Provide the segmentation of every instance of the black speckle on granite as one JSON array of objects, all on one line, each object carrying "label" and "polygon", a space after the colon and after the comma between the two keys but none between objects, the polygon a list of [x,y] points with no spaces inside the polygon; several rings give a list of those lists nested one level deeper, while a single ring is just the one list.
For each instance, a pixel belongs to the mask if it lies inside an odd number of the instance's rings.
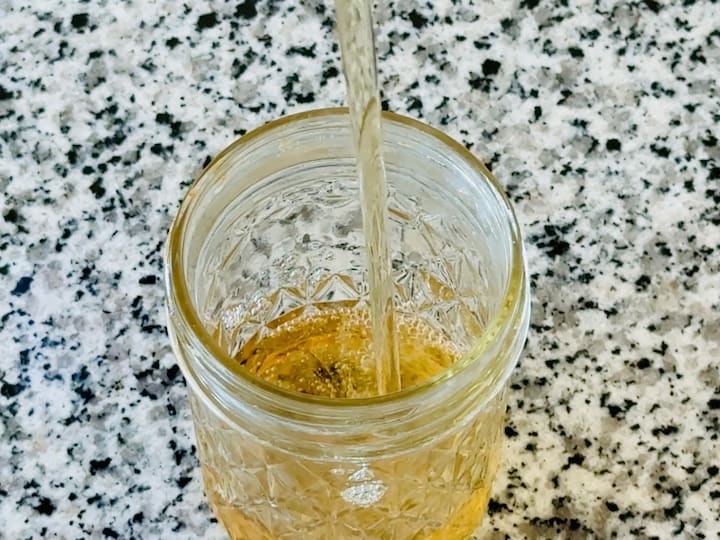
[{"label": "black speckle on granite", "polygon": [[561,256],[568,252],[571,246],[567,241],[563,239],[563,234],[568,231],[569,226],[558,227],[554,225],[545,225],[543,233],[539,235],[533,236],[530,240],[543,250],[549,257],[554,258]]},{"label": "black speckle on granite", "polygon": [[98,471],[103,471],[109,467],[111,463],[112,459],[109,457],[96,460],[94,459],[90,460],[90,465],[89,469],[91,475],[95,475]]},{"label": "black speckle on granite", "polygon": [[174,149],[174,145],[164,145],[160,143],[156,143],[150,146],[150,153],[154,154],[163,158],[166,158],[173,153]]},{"label": "black speckle on granite", "polygon": [[17,223],[19,218],[19,214],[15,208],[10,208],[3,214],[3,218],[6,222],[11,223]]},{"label": "black speckle on granite", "polygon": [[617,139],[613,138],[606,140],[606,149],[609,151],[620,151],[621,149],[621,142]]},{"label": "black speckle on granite", "polygon": [[33,281],[33,277],[29,276],[22,276],[17,282],[11,293],[12,295],[17,296],[23,295],[27,293],[30,289]]},{"label": "black speckle on granite", "polygon": [[484,76],[492,76],[498,73],[500,69],[501,65],[498,61],[491,59],[486,59],[482,65],[482,71]]},{"label": "black speckle on granite", "polygon": [[638,292],[647,290],[650,284],[651,284],[651,280],[650,276],[646,275],[641,275],[635,282],[635,287]]},{"label": "black speckle on granite", "polygon": [[643,0],[643,2],[648,9],[655,13],[659,13],[662,8],[662,4],[661,4],[655,0]]},{"label": "black speckle on granite", "polygon": [[285,54],[289,57],[297,55],[298,56],[302,56],[308,58],[315,58],[316,56],[315,50],[316,46],[314,43],[313,45],[308,47],[300,46],[295,46],[288,48]]},{"label": "black speckle on granite", "polygon": [[246,19],[251,19],[257,15],[256,0],[245,0],[238,4],[235,11],[235,16],[240,17]]},{"label": "black speckle on granite", "polygon": [[581,466],[583,463],[585,459],[583,455],[577,453],[570,456],[567,460],[567,462],[565,467],[567,468],[571,465],[576,465]]},{"label": "black speckle on granite", "polygon": [[172,114],[166,113],[158,113],[155,118],[155,121],[160,125],[168,126],[170,129],[170,137],[174,139],[181,137],[183,127],[182,122],[175,120]]},{"label": "black speckle on granite", "polygon": [[670,150],[668,147],[659,145],[657,144],[651,144],[650,147],[651,151],[661,158],[666,158],[670,156]]},{"label": "black speckle on granite", "polygon": [[49,498],[45,497],[40,497],[37,504],[34,508],[38,513],[44,515],[49,516],[53,514],[56,509],[55,505]]},{"label": "black speckle on granite", "polygon": [[97,178],[89,187],[89,189],[92,193],[96,199],[100,199],[106,194],[106,190],[103,186],[103,182],[101,178]]},{"label": "black speckle on granite", "polygon": [[331,66],[329,67],[323,71],[322,76],[322,80],[321,84],[326,82],[330,79],[337,77],[341,74],[336,66]]},{"label": "black speckle on granite", "polygon": [[182,476],[178,478],[177,482],[178,488],[183,489],[192,479],[193,478],[186,476]]},{"label": "black speckle on granite", "polygon": [[199,31],[215,27],[219,23],[216,12],[211,12],[200,15],[197,20],[196,27]]},{"label": "black speckle on granite", "polygon": [[646,358],[642,358],[636,363],[636,367],[639,369],[646,369],[652,366],[652,363],[650,359]]},{"label": "black speckle on granite", "polygon": [[427,18],[415,9],[413,9],[408,15],[409,18],[414,28],[419,29],[423,28],[427,24],[428,20]]},{"label": "black speckle on granite", "polygon": [[83,29],[88,26],[89,18],[88,13],[76,13],[71,18],[71,25],[75,30],[79,30]]},{"label": "black speckle on granite", "polygon": [[8,399],[16,397],[19,394],[27,387],[20,383],[14,383],[3,382],[0,388],[0,394],[4,397]]},{"label": "black speckle on granite", "polygon": [[0,101],[4,101],[13,99],[15,94],[11,91],[5,88],[4,86],[0,85]]},{"label": "black speckle on granite", "polygon": [[282,88],[285,100],[292,103],[293,102],[302,104],[311,103],[315,100],[315,95],[313,91],[302,92],[295,89],[300,85],[300,79],[298,73],[294,73],[286,78],[285,83]]}]

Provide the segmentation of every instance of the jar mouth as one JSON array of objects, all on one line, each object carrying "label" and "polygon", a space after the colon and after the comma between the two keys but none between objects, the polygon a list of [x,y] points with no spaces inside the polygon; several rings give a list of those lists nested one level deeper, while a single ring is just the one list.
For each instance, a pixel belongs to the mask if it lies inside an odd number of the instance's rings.
[{"label": "jar mouth", "polygon": [[229,375],[249,384],[268,398],[279,400],[289,405],[305,406],[312,405],[335,410],[349,408],[358,409],[418,399],[450,379],[454,379],[471,365],[488,362],[494,353],[492,345],[515,321],[519,305],[526,300],[525,290],[526,285],[521,234],[515,214],[503,188],[488,169],[465,147],[444,133],[420,121],[391,112],[383,112],[383,121],[400,124],[423,133],[447,146],[489,183],[498,201],[507,213],[511,243],[508,278],[499,308],[489,321],[483,333],[455,363],[437,375],[418,384],[399,391],[379,396],[355,398],[333,398],[297,392],[269,383],[245,370],[214,340],[203,323],[192,301],[183,260],[185,233],[187,222],[202,194],[204,177],[228,156],[251,144],[266,134],[292,124],[307,120],[348,115],[348,109],[344,107],[311,110],[281,117],[251,131],[222,150],[201,172],[188,190],[170,227],[166,248],[166,284],[168,298],[172,298],[172,311],[192,333],[197,346],[220,364]]}]

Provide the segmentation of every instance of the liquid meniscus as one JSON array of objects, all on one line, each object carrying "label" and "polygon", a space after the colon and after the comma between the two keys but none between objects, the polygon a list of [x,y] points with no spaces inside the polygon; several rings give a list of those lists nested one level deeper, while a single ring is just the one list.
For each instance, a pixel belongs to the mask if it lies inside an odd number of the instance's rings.
[{"label": "liquid meniscus", "polygon": [[[372,326],[367,309],[341,307],[328,310],[307,309],[295,317],[285,316],[279,324],[273,325],[247,341],[236,357],[237,361],[253,374],[284,389],[310,394],[335,398],[356,398],[377,395],[375,363],[372,353]],[[450,366],[458,357],[459,351],[443,334],[419,317],[399,314],[396,318],[396,335],[400,365],[401,387],[407,388],[434,376]]]}]

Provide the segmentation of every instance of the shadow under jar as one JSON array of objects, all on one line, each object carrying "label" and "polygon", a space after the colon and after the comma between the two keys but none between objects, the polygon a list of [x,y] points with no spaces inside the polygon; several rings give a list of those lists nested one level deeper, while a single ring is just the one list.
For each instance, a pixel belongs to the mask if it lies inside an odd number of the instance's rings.
[{"label": "shadow under jar", "polygon": [[[455,360],[448,367],[413,381],[400,392],[383,396],[331,392],[323,396],[303,392],[303,388],[271,383],[242,363],[243,352],[302,317],[331,317],[339,310],[365,312],[368,298],[364,240],[350,124],[346,109],[327,109],[298,114],[269,123],[232,144],[209,165],[189,191],[170,230],[167,253],[168,326],[175,353],[187,381],[204,482],[212,508],[233,539],[262,540],[327,539],[452,540],[470,537],[484,514],[500,455],[505,408],[505,383],[524,345],[529,319],[529,294],[520,232],[509,202],[489,172],[463,147],[441,133],[417,121],[393,114],[384,114],[384,151],[388,182],[395,303],[399,319],[418,322],[422,339],[429,336]],[[415,359],[401,355],[403,369]],[[329,346],[345,342],[340,332]]]}]

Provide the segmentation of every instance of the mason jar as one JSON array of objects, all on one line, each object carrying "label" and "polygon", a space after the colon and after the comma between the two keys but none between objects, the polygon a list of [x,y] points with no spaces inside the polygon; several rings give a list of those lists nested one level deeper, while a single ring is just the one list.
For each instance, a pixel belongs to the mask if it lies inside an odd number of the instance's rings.
[{"label": "mason jar", "polygon": [[368,302],[367,275],[359,193],[350,120],[346,109],[324,109],[281,118],[242,137],[218,155],[190,188],[170,229],[166,255],[168,327],[176,357],[186,379],[204,485],[211,507],[233,540],[335,540],[340,539],[449,540],[469,538],[483,517],[500,457],[505,410],[505,383],[523,348],[529,321],[529,293],[520,231],[509,201],[489,171],[465,148],[442,133],[416,120],[389,113],[383,115],[384,156],[388,182],[389,233],[397,312],[423,320],[458,357],[448,368],[392,394],[354,398],[312,395],[272,384],[248,371],[237,359],[240,351],[260,335],[307,310],[359,309]]}]

